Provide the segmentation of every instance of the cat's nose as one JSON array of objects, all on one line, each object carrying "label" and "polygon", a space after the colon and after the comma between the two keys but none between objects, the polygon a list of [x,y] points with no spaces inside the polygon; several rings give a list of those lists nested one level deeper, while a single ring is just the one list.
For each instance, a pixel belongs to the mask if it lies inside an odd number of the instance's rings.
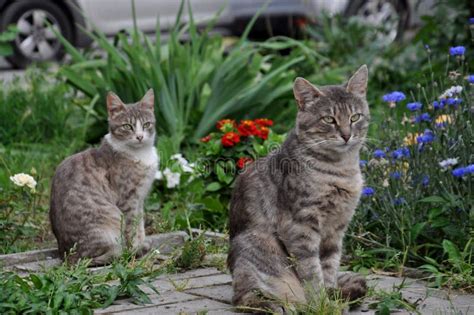
[{"label": "cat's nose", "polygon": [[352,135],[347,135],[344,134],[340,136],[345,140],[346,143],[350,140],[351,136]]},{"label": "cat's nose", "polygon": [[143,135],[138,135],[137,134],[136,139],[141,142],[143,139]]}]

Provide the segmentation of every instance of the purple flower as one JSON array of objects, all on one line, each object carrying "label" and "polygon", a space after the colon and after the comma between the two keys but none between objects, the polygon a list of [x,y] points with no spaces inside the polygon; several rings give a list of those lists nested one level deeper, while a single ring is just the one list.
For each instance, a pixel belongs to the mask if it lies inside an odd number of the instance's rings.
[{"label": "purple flower", "polygon": [[376,149],[373,154],[375,158],[385,158],[386,156],[385,152],[384,151],[380,149]]},{"label": "purple flower", "polygon": [[431,120],[431,118],[429,114],[427,113],[422,113],[421,115],[417,115],[415,118],[415,122],[417,123],[426,122],[430,122]]},{"label": "purple flower", "polygon": [[369,187],[364,187],[362,190],[362,196],[365,197],[369,197],[374,195],[375,194],[375,190],[373,188]]},{"label": "purple flower", "polygon": [[474,164],[471,164],[466,167],[467,172],[471,174],[474,173]]},{"label": "purple flower", "polygon": [[465,47],[463,46],[457,46],[453,47],[450,47],[449,52],[451,56],[460,56],[465,54]]},{"label": "purple flower", "polygon": [[410,152],[408,148],[405,147],[394,150],[391,154],[391,157],[396,160],[400,159],[404,157],[410,158]]},{"label": "purple flower", "polygon": [[427,187],[428,186],[430,181],[430,177],[428,175],[424,175],[422,176],[422,180],[421,182],[423,187]]},{"label": "purple flower", "polygon": [[448,98],[447,97],[446,102],[449,106],[458,107],[456,106],[462,103],[462,99],[458,98]]},{"label": "purple flower", "polygon": [[474,84],[474,75],[468,75],[467,80],[469,83]]},{"label": "purple flower", "polygon": [[470,25],[473,25],[474,23],[474,17],[471,17],[471,19],[470,17],[468,21]]},{"label": "purple flower", "polygon": [[360,167],[363,168],[368,164],[367,160],[360,160],[359,163]]},{"label": "purple flower", "polygon": [[467,168],[463,167],[459,167],[452,170],[452,175],[459,178],[459,177],[463,177],[464,175],[468,174],[468,172]]},{"label": "purple flower", "polygon": [[399,206],[405,204],[406,204],[406,202],[405,198],[401,197],[397,197],[399,198],[394,199],[393,203],[395,206]]},{"label": "purple flower", "polygon": [[434,101],[433,104],[433,108],[436,110],[445,108],[444,107],[444,103],[442,102]]},{"label": "purple flower", "polygon": [[390,176],[392,178],[396,180],[400,179],[402,177],[402,173],[399,171],[395,171],[391,173]]},{"label": "purple flower", "polygon": [[433,131],[426,129],[422,135],[417,137],[417,142],[422,144],[427,143],[433,142],[435,138]]},{"label": "purple flower", "polygon": [[406,98],[405,94],[399,91],[394,91],[383,96],[383,101],[388,102],[398,102],[403,100]]},{"label": "purple flower", "polygon": [[422,105],[420,102],[414,102],[412,103],[408,103],[406,106],[408,110],[412,111],[416,111],[421,109]]}]

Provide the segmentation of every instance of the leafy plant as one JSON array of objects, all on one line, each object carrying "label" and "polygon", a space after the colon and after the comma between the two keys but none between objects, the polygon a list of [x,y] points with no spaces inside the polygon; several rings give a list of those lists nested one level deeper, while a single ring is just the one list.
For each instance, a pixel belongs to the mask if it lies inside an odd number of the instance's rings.
[{"label": "leafy plant", "polygon": [[[92,272],[88,267],[90,260],[82,260],[76,265],[70,266],[65,263],[59,266],[48,269],[41,273],[31,273],[23,278],[13,272],[0,271],[0,284],[2,288],[0,295],[0,313],[7,314],[33,313],[38,314],[48,313],[55,314],[65,313],[72,314],[92,314],[94,309],[107,307],[119,298],[131,298],[136,303],[150,303],[150,299],[140,286],[145,285],[157,293],[156,289],[147,281],[147,277],[159,273],[148,265],[153,261],[153,253],[138,261],[134,257],[125,255],[113,262],[111,268],[105,268],[97,272]],[[119,284],[110,284],[105,282],[111,280],[119,280]]]},{"label": "leafy plant", "polygon": [[457,289],[461,288],[471,292],[474,288],[474,270],[472,261],[474,248],[472,242],[473,242],[471,238],[462,251],[452,242],[448,240],[443,240],[442,245],[444,254],[449,258],[441,263],[430,257],[425,257],[427,264],[420,267],[434,274],[433,275],[435,286],[446,286]]},{"label": "leafy plant", "polygon": [[[97,30],[89,34],[106,54],[105,58],[98,59],[92,55],[86,57],[63,38],[61,39],[72,59],[72,64],[61,67],[60,74],[75,88],[92,98],[98,95],[101,100],[94,109],[101,119],[100,135],[104,130],[106,114],[103,100],[108,90],[114,90],[126,101],[136,101],[147,88],[154,88],[156,95],[156,111],[159,131],[171,137],[177,151],[182,141],[189,142],[198,139],[208,132],[217,120],[225,116],[244,116],[251,108],[253,112],[262,111],[270,105],[275,106],[281,99],[286,100],[291,96],[291,82],[295,75],[290,69],[304,58],[300,56],[282,62],[274,54],[261,55],[259,45],[246,42],[246,35],[252,23],[248,27],[244,35],[231,50],[227,51],[220,36],[210,36],[209,32],[215,23],[216,18],[200,33],[189,8],[189,24],[182,25],[181,20],[184,4],[183,0],[175,24],[166,43],[162,43],[161,32],[157,21],[156,37],[153,43],[136,28],[129,33],[122,33],[117,35],[113,44],[109,42],[104,34]],[[183,42],[182,38],[185,33],[189,35],[189,40]]]},{"label": "leafy plant", "polygon": [[[371,256],[384,260],[399,259],[400,266],[409,265],[416,266],[424,263],[427,256],[434,261],[441,261],[445,252],[455,253],[454,248],[464,248],[472,242],[472,222],[470,206],[473,202],[474,193],[472,183],[473,157],[471,148],[473,136],[471,107],[473,102],[472,84],[465,70],[467,60],[462,48],[450,52],[452,61],[446,67],[447,71],[437,76],[432,72],[426,74],[431,78],[431,84],[424,86],[419,85],[411,90],[409,95],[397,92],[384,95],[386,116],[385,122],[380,129],[377,138],[368,137],[370,150],[363,154],[362,169],[365,175],[367,186],[363,191],[361,205],[351,228],[353,240],[359,244],[377,251],[382,248],[390,248],[396,251],[379,251]],[[463,275],[470,271],[459,267],[451,269]],[[452,75],[453,70],[460,75]]]},{"label": "leafy plant", "polygon": [[197,237],[191,239],[186,242],[183,247],[179,254],[175,260],[175,266],[182,269],[194,269],[200,266],[202,263],[206,254],[206,246],[204,237],[202,234]]},{"label": "leafy plant", "polygon": [[0,56],[9,56],[13,54],[14,52],[11,42],[14,41],[18,33],[18,30],[16,26],[12,25],[10,25],[6,30],[1,33],[0,34]]}]

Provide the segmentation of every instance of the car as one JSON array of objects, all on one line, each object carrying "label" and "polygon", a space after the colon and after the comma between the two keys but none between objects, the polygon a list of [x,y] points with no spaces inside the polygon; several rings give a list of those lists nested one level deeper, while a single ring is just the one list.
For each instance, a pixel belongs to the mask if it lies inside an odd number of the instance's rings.
[{"label": "car", "polygon": [[[133,27],[131,0],[0,0],[0,32],[4,31],[11,25],[15,25],[18,31],[15,39],[12,43],[14,53],[6,58],[14,67],[23,68],[33,62],[55,60],[60,60],[65,53],[54,31],[59,32],[76,47],[86,47],[91,44],[91,40],[84,31],[95,29],[112,36],[123,30]],[[402,37],[404,29],[410,26],[410,18],[415,7],[413,0],[335,0],[331,1],[319,0],[273,0],[268,5],[254,27],[252,35],[268,36],[275,35],[298,36],[298,30],[304,24],[317,22],[317,18],[324,10],[330,14],[341,13],[347,16],[358,16],[368,23],[387,25],[389,41]],[[231,0],[227,1],[211,0],[189,0],[192,8],[193,16],[196,21],[210,20],[218,11],[222,10],[216,25],[217,29],[225,34],[238,35],[242,33],[247,23],[267,1],[263,0]],[[158,15],[161,29],[167,30],[174,24],[181,0],[135,0],[137,27],[144,32],[150,33],[155,30]],[[184,13],[183,22],[189,17]]]}]

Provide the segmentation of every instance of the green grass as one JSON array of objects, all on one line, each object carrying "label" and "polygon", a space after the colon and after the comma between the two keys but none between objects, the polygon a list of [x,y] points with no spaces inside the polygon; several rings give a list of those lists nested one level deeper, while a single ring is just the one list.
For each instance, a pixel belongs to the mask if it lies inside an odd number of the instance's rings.
[{"label": "green grass", "polygon": [[[92,314],[94,309],[106,307],[119,298],[131,298],[134,303],[141,304],[150,303],[150,298],[143,290],[143,285],[150,288],[156,293],[160,293],[150,284],[150,280],[166,270],[156,268],[153,264],[154,260],[153,253],[138,261],[131,256],[125,255],[112,263],[110,267],[106,267],[97,272],[93,272],[88,268],[89,260],[84,260],[73,266],[65,264],[51,268],[40,273],[31,273],[25,277],[21,277],[14,273],[4,271],[0,272],[0,284],[2,288],[0,295],[0,314],[22,314],[27,313],[40,314]],[[113,280],[117,280],[117,284],[106,283]]]}]

